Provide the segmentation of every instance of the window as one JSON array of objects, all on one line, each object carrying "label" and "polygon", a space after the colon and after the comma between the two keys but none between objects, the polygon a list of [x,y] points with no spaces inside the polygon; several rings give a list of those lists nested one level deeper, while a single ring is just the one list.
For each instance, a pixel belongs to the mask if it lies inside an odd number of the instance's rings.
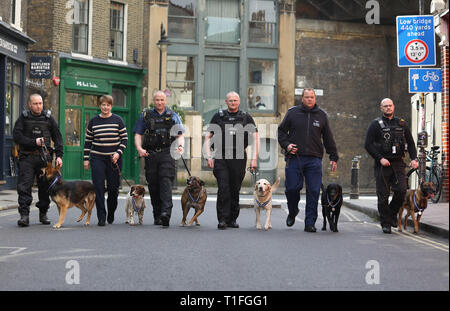
[{"label": "window", "polygon": [[110,46],[108,54],[109,58],[119,60],[123,60],[124,36],[124,4],[119,3],[115,2],[111,2],[110,7]]},{"label": "window", "polygon": [[240,43],[240,26],[239,1],[235,0],[211,0],[207,2],[206,36],[206,42],[223,43]]},{"label": "window", "polygon": [[249,19],[249,43],[258,43],[271,45],[275,45],[276,23],[276,5],[275,1],[259,0],[250,0]]},{"label": "window", "polygon": [[276,74],[275,65],[275,61],[265,60],[249,60],[249,76],[248,95],[247,102],[249,109],[260,110],[274,110],[275,92],[275,80]]},{"label": "window", "polygon": [[113,86],[112,90],[113,104],[113,106],[118,107],[126,107],[126,95],[125,91],[119,88],[114,88]]},{"label": "window", "polygon": [[16,28],[20,30],[22,30],[21,25],[21,0],[11,0],[10,20],[10,24],[14,26]]},{"label": "window", "polygon": [[193,107],[194,101],[195,80],[194,77],[194,57],[188,56],[173,56],[167,55],[167,86],[172,91],[169,100],[169,104],[171,105],[175,104],[181,107]]},{"label": "window", "polygon": [[5,119],[5,135],[12,135],[12,129],[15,122],[18,119],[20,106],[19,106],[22,89],[22,73],[23,65],[10,59],[8,59],[6,66],[6,96]]},{"label": "window", "polygon": [[88,54],[88,44],[89,22],[89,0],[74,0],[73,33],[72,51],[78,53],[84,54]]},{"label": "window", "polygon": [[171,38],[183,39],[192,40],[196,40],[197,24],[197,0],[169,0],[168,19],[168,36]]}]

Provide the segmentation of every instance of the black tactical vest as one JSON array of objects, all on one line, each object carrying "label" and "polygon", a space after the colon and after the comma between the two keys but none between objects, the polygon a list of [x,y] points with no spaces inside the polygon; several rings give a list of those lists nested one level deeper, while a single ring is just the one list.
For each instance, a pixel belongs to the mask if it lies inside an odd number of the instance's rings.
[{"label": "black tactical vest", "polygon": [[[229,149],[236,150],[237,138],[238,135],[244,135],[244,149],[247,148],[249,139],[248,138],[248,132],[240,133],[236,133],[241,127],[234,127],[238,124],[242,125],[244,128],[247,124],[247,116],[246,112],[240,110],[235,114],[231,114],[227,111],[219,110],[219,125],[221,129],[222,133],[222,150],[231,150]],[[227,146],[226,143],[230,141],[232,141],[232,146]]]},{"label": "black tactical vest", "polygon": [[391,122],[391,124],[386,124],[380,116],[376,120],[379,124],[381,128],[381,133],[380,140],[378,143],[381,147],[380,151],[384,158],[390,160],[403,158],[407,149],[407,145],[404,131],[405,121],[402,119],[398,119],[397,118],[398,122]]},{"label": "black tactical vest", "polygon": [[149,108],[144,111],[144,121],[147,128],[144,133],[142,147],[148,151],[166,148],[170,147],[171,143],[177,138],[170,135],[170,131],[175,123],[173,119],[172,120],[173,113],[171,110],[166,108],[166,111],[161,115],[156,115],[152,109]]},{"label": "black tactical vest", "polygon": [[50,148],[51,142],[51,127],[50,118],[51,114],[49,110],[45,110],[38,116],[33,115],[30,111],[23,111],[24,132],[24,136],[35,139],[40,137],[44,137],[45,144],[47,148]]}]

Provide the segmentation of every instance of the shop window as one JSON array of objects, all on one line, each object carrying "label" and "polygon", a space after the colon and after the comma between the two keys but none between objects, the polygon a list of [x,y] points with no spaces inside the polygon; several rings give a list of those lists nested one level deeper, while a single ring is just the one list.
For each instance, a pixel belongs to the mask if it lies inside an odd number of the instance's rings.
[{"label": "shop window", "polygon": [[247,102],[249,109],[258,110],[267,110],[272,111],[274,110],[275,94],[275,86],[276,68],[274,61],[266,60],[249,60],[249,76],[248,93]]},{"label": "shop window", "polygon": [[191,40],[196,40],[197,26],[197,0],[185,1],[187,0],[169,0],[168,19],[168,36],[171,38]]},{"label": "shop window", "polygon": [[170,105],[176,104],[181,107],[190,108],[194,106],[194,92],[195,88],[194,69],[194,57],[190,56],[175,56],[167,55],[167,87],[172,91],[168,99]]},{"label": "shop window", "polygon": [[88,54],[88,48],[89,16],[89,0],[74,0],[73,31],[73,36],[72,51],[76,53],[84,54]]},{"label": "shop window", "polygon": [[65,146],[80,146],[80,136],[81,128],[80,130],[81,120],[80,121],[81,113],[81,109],[75,109],[69,108],[65,110],[65,121],[66,119],[65,128]]},{"label": "shop window", "polygon": [[251,0],[249,6],[249,43],[254,43],[271,45],[275,45],[276,23],[277,14],[276,7],[276,2],[272,0]]},{"label": "shop window", "polygon": [[110,45],[108,55],[109,58],[119,60],[123,60],[124,38],[124,4],[119,3],[115,2],[111,2],[110,7]]},{"label": "shop window", "polygon": [[98,102],[99,96],[91,95],[84,95],[84,106],[87,107],[98,107]]},{"label": "shop window", "polygon": [[5,135],[12,135],[12,131],[15,121],[18,119],[20,106],[20,98],[22,91],[22,74],[23,64],[8,59],[6,66],[6,95],[5,118]]},{"label": "shop window", "polygon": [[126,93],[121,89],[117,88],[113,88],[112,91],[113,102],[113,106],[118,107],[126,107]]},{"label": "shop window", "polygon": [[239,13],[240,1],[234,0],[211,0],[207,2],[206,34],[206,41],[210,43],[240,43],[240,15]]},{"label": "shop window", "polygon": [[67,92],[66,95],[66,105],[73,106],[82,106],[82,94],[75,93],[71,93]]}]

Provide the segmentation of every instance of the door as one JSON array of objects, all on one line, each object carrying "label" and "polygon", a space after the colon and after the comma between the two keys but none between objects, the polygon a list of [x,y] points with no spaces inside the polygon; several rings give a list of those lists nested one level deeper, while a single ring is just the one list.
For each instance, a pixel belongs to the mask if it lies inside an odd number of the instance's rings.
[{"label": "door", "polygon": [[205,96],[203,106],[203,124],[208,124],[211,120],[214,114],[221,108],[226,111],[226,103],[225,105],[226,94],[231,91],[239,92],[239,60],[236,58],[205,58],[205,88],[204,92]]}]

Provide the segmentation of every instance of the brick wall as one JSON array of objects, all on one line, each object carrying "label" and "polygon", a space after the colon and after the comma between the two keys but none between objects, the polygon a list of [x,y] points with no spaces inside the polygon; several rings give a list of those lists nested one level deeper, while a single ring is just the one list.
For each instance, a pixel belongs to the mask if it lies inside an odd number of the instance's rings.
[{"label": "brick wall", "polygon": [[442,196],[441,201],[448,202],[449,200],[449,47],[445,46],[441,48],[441,57],[442,79],[442,147],[443,179],[443,192]]},{"label": "brick wall", "polygon": [[[410,104],[410,97],[407,86],[407,70],[397,67],[396,58],[396,42],[394,28],[386,26],[371,26],[363,24],[297,19],[296,53],[295,57],[296,73],[296,87],[300,88],[305,86],[323,90],[323,96],[317,96],[317,104],[327,112],[334,135],[340,157],[337,174],[330,173],[328,169],[329,165],[328,155],[324,155],[324,184],[336,180],[345,187],[350,187],[352,158],[358,155],[362,156],[361,160],[359,180],[360,188],[375,188],[375,180],[373,174],[373,167],[374,161],[364,149],[365,136],[369,123],[381,114],[379,107],[380,101],[386,97],[393,99],[396,109],[395,114],[404,118],[409,122],[411,118]],[[296,101],[300,101],[300,96],[296,96]]]}]

